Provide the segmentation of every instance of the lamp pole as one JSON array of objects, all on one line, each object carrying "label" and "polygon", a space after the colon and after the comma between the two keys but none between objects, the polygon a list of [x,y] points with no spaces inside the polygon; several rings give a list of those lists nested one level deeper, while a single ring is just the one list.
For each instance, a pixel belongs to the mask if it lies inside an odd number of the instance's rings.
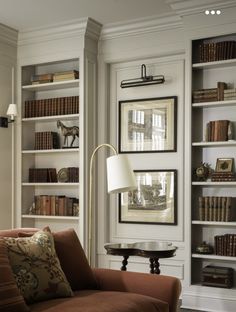
[{"label": "lamp pole", "polygon": [[92,210],[92,195],[93,175],[93,164],[95,155],[99,149],[100,149],[103,147],[107,147],[111,149],[113,151],[114,155],[118,155],[117,151],[113,145],[107,143],[103,143],[103,144],[98,145],[94,150],[91,156],[90,161],[89,180],[90,180],[89,185],[89,202],[88,221],[88,260],[90,265],[92,261],[92,219],[93,215]]}]

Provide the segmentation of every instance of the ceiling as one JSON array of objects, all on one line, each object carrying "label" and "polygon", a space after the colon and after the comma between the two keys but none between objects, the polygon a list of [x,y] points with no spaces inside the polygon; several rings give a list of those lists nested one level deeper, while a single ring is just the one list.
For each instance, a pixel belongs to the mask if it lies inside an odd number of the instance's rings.
[{"label": "ceiling", "polygon": [[86,17],[91,17],[104,25],[112,23],[123,22],[130,20],[171,13],[174,13],[169,4],[165,4],[165,0],[0,0],[0,23],[4,24],[10,27],[20,31],[28,29],[57,24],[66,22]]}]

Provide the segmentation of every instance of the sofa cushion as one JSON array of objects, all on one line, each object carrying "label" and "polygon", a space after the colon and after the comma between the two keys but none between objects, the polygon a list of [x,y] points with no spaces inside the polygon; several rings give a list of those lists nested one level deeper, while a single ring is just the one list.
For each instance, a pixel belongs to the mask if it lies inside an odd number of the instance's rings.
[{"label": "sofa cushion", "polygon": [[27,303],[30,303],[57,297],[68,297],[73,295],[71,288],[61,268],[60,263],[55,250],[53,236],[49,231],[45,230],[46,231],[38,231],[30,237],[20,238],[5,237],[3,238],[7,245],[10,263],[18,286]]},{"label": "sofa cushion", "polygon": [[74,297],[69,299],[64,298],[62,299],[56,299],[45,302],[36,303],[30,306],[32,312],[82,312],[80,311],[87,312],[168,312],[169,310],[168,304],[162,301],[146,296],[132,293],[120,292],[107,291],[89,290],[85,290],[76,292]]},{"label": "sofa cushion", "polygon": [[[62,268],[73,290],[88,289],[97,289],[97,283],[92,270],[88,262],[83,249],[81,245],[77,235],[73,228],[53,233],[55,248]],[[30,230],[22,232],[25,229],[21,229],[21,231],[17,231],[17,236],[22,237],[29,236],[33,234]]]},{"label": "sofa cushion", "polygon": [[0,312],[26,312],[30,310],[25,303],[23,298],[16,284],[12,270],[9,261],[7,247],[3,239],[0,239]]},{"label": "sofa cushion", "polygon": [[88,262],[83,249],[81,245],[77,235],[73,228],[66,230],[53,233],[55,244],[57,254],[60,260],[61,265],[64,272],[67,277],[70,284],[73,290],[90,289],[97,289],[97,284],[92,270]]}]

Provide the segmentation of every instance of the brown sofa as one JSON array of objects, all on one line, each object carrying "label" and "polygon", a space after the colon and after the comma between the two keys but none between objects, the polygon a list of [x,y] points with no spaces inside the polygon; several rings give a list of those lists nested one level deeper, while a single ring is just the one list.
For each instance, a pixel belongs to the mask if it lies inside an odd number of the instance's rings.
[{"label": "brown sofa", "polygon": [[[58,298],[35,303],[30,305],[30,311],[35,312],[126,312],[177,312],[178,302],[181,289],[180,282],[177,278],[168,276],[129,272],[106,269],[90,269],[86,258],[77,236],[73,230],[69,229],[64,231],[53,233],[56,251],[63,270],[69,282],[74,293],[74,296],[69,298]],[[11,237],[26,236],[30,235],[36,231],[36,229],[27,229],[4,230],[0,231],[0,237],[5,236]],[[13,310],[10,312],[18,312]]]}]

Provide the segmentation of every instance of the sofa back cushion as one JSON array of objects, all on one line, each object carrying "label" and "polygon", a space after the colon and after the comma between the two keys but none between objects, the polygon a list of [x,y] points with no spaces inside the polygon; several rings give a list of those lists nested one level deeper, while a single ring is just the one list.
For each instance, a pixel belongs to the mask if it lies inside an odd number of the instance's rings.
[{"label": "sofa back cushion", "polygon": [[9,261],[7,247],[3,239],[0,239],[0,312],[26,312],[30,310],[25,303],[22,295],[21,295],[16,283]]},{"label": "sofa back cushion", "polygon": [[58,297],[69,297],[73,295],[71,288],[61,267],[55,250],[53,237],[50,231],[46,230],[42,230],[35,233],[30,237],[17,238],[7,237],[3,238],[7,246],[10,263],[16,280],[17,285],[26,301],[29,303],[45,300]]},{"label": "sofa back cushion", "polygon": [[97,289],[97,283],[94,276],[93,272],[88,262],[84,252],[77,235],[73,229],[69,229],[62,231],[53,233],[55,243],[56,251],[60,260],[61,265],[64,272],[68,279],[73,290],[90,289]]},{"label": "sofa back cushion", "polygon": [[[62,268],[72,289],[72,290],[91,289],[97,289],[97,283],[92,270],[90,267],[84,252],[77,235],[73,228],[53,233],[55,248]],[[25,236],[31,235],[39,229],[31,228],[20,228],[18,229],[8,230],[4,230],[0,231],[0,236],[8,236],[12,237]]]}]

